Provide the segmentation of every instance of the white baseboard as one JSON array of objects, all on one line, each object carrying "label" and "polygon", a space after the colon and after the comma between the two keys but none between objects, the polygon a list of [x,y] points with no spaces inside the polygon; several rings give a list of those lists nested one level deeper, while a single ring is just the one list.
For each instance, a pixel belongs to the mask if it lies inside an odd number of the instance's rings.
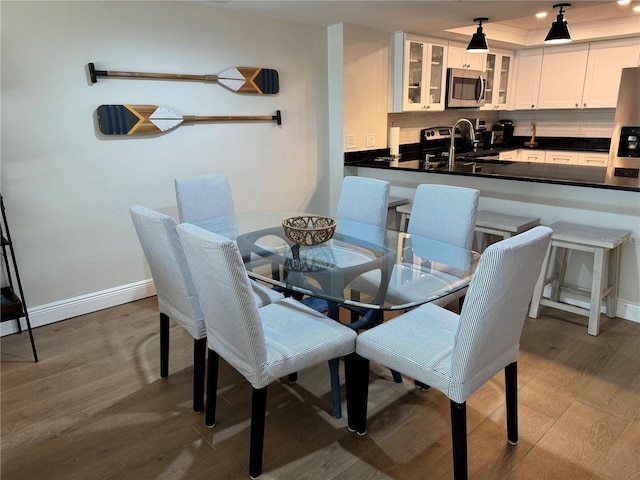
[{"label": "white baseboard", "polygon": [[[146,280],[116,287],[109,289],[30,308],[28,310],[32,328],[49,324],[130,302],[155,295],[155,289],[152,279]],[[0,337],[17,332],[16,322],[8,321],[0,324]],[[26,321],[21,318],[22,328],[26,330]]]},{"label": "white baseboard", "polygon": [[[29,314],[32,328],[49,324],[130,302],[155,295],[155,289],[152,279],[133,283],[40,306],[29,308]],[[619,298],[617,308],[617,317],[640,323],[640,306]],[[5,322],[0,325],[0,336],[18,332],[14,322]],[[586,298],[568,298],[563,295],[561,300],[586,308],[590,304]],[[25,319],[21,319],[22,325],[26,329]]]}]

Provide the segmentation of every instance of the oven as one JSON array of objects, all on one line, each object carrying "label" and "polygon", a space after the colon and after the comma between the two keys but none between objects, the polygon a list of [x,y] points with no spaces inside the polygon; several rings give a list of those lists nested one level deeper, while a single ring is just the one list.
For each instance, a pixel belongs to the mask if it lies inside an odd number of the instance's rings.
[{"label": "oven", "polygon": [[[441,167],[448,163],[448,156],[451,139],[451,127],[447,126],[441,126],[422,129],[420,135],[420,145],[422,154],[420,161],[420,168],[428,169],[433,169]],[[458,152],[463,153],[473,150],[473,144],[474,140],[469,138],[468,132],[463,132],[462,136],[460,130],[456,129],[455,145]]]}]

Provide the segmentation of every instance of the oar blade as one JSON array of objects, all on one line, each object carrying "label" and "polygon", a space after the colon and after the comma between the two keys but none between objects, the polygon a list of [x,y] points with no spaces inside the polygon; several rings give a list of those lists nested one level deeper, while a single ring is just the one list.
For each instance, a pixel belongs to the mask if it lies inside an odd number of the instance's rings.
[{"label": "oar blade", "polygon": [[279,91],[279,75],[277,70],[252,67],[232,67],[220,73],[217,77],[217,82],[229,89],[240,93],[257,94],[277,94]]},{"label": "oar blade", "polygon": [[157,134],[167,131],[176,127],[183,122],[183,117],[163,107],[159,107],[154,105],[102,105],[97,108],[98,127],[101,133],[107,135]]}]

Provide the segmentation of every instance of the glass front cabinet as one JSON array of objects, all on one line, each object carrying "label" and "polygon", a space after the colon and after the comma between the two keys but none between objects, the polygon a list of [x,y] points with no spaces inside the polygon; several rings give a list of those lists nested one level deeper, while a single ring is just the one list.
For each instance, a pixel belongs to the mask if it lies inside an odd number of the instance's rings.
[{"label": "glass front cabinet", "polygon": [[446,57],[447,53],[446,42],[438,41],[397,31],[394,37],[393,59],[391,63],[393,71],[392,101],[391,112],[416,111],[444,111],[445,105]]},{"label": "glass front cabinet", "polygon": [[505,110],[511,108],[511,90],[513,63],[513,52],[500,52],[495,49],[486,54],[486,73],[487,77],[485,94],[486,104],[480,109],[485,110]]}]

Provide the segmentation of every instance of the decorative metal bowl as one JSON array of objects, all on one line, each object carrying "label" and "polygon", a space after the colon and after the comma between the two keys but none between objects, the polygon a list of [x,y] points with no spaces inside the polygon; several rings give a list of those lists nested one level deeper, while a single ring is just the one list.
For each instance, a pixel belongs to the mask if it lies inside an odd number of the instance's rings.
[{"label": "decorative metal bowl", "polygon": [[288,238],[295,243],[300,245],[311,246],[323,243],[331,239],[334,234],[336,227],[336,222],[333,218],[322,216],[297,216],[283,220],[282,225],[285,233]]}]

